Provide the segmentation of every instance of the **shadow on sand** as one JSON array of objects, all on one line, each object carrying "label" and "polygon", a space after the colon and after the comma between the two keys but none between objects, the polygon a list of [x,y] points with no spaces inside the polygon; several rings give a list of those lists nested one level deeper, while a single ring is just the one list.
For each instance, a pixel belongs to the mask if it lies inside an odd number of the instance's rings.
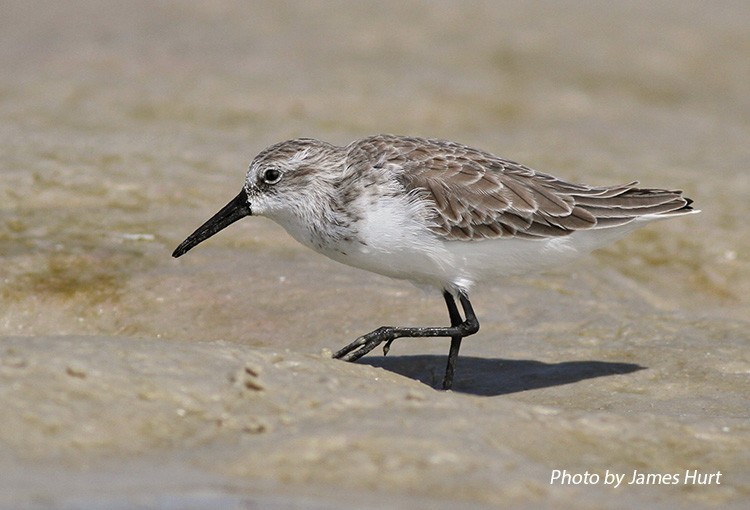
[{"label": "shadow on sand", "polygon": [[[550,364],[532,360],[491,359],[463,356],[458,359],[453,391],[483,396],[494,396],[573,383],[587,379],[634,372],[647,368],[636,364],[599,361],[570,361]],[[382,368],[407,377],[418,380],[434,388],[440,388],[445,369],[446,357],[437,355],[416,355],[410,356],[367,357],[358,362]]]}]

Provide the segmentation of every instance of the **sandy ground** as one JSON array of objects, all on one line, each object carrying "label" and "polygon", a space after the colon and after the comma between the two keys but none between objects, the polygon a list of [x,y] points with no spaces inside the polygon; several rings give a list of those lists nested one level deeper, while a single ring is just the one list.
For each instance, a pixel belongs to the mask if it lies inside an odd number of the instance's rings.
[{"label": "sandy ground", "polygon": [[[278,505],[347,506],[362,500],[371,506],[426,507],[458,504],[535,506],[544,501],[573,509],[582,497],[590,506],[631,507],[635,502],[668,509],[675,501],[724,503],[742,499],[746,484],[748,424],[743,414],[727,415],[726,406],[714,404],[708,391],[721,378],[738,379],[736,360],[719,355],[692,372],[705,374],[699,381],[685,381],[671,363],[656,369],[602,362],[569,362],[571,366],[514,360],[462,360],[462,385],[467,393],[435,391],[416,381],[434,360],[395,358],[381,368],[335,362],[326,356],[246,347],[219,342],[171,343],[110,337],[4,338],[2,367],[5,455],[23,453],[24,463],[4,461],[3,503],[10,507],[26,503],[106,506],[132,500],[175,508],[194,501],[224,504],[268,499]],[[550,484],[553,469],[601,475],[599,485],[561,487]],[[674,473],[682,477],[681,484],[665,486],[626,486],[634,470],[646,473]],[[685,485],[685,471],[722,472],[721,484]],[[527,389],[551,393],[525,402],[493,397]],[[627,475],[621,487],[604,486],[606,470]],[[469,394],[494,374],[495,391],[485,385],[479,396]],[[742,407],[744,396],[737,391],[728,399]],[[625,495],[620,506],[611,500],[618,494]],[[720,419],[706,420],[706,414],[720,415]]]},{"label": "sandy ground", "polygon": [[[624,5],[599,2],[409,2],[211,2],[110,3],[5,2],[0,23],[0,402],[0,508],[522,508],[745,507],[750,496],[749,350],[750,232],[743,220],[750,212],[750,121],[750,10],[745,2],[635,2]],[[313,136],[338,143],[381,131],[456,139],[571,179],[604,184],[640,179],[645,185],[684,188],[703,213],[654,225],[570,267],[479,289],[472,297],[483,329],[463,345],[454,391],[438,392],[448,341],[398,339],[387,357],[374,353],[355,365],[331,360],[330,352],[379,325],[438,325],[447,322],[441,298],[388,279],[335,264],[298,246],[279,228],[261,217],[245,220],[176,261],[169,254],[180,241],[239,191],[247,163],[266,144],[295,136]]]}]

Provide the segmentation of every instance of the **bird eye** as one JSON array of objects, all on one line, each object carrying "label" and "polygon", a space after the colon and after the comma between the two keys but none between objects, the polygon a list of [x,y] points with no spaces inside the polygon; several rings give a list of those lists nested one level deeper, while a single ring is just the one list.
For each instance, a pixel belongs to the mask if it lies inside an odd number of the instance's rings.
[{"label": "bird eye", "polygon": [[279,170],[272,168],[268,168],[263,173],[263,181],[268,184],[275,184],[280,180],[281,176],[281,172]]}]

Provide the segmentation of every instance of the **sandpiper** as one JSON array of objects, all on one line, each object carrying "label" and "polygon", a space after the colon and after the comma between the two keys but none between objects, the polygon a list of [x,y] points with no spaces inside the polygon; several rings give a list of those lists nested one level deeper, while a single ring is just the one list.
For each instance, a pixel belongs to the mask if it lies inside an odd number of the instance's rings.
[{"label": "sandpiper", "polygon": [[[449,141],[389,135],[379,135],[360,139],[342,147],[306,137],[285,141],[264,149],[250,164],[242,191],[176,248],[172,256],[178,257],[237,220],[250,215],[266,216],[281,225],[295,240],[341,263],[441,290],[449,313],[450,327],[382,327],[360,337],[334,354],[334,358],[355,361],[381,344],[386,355],[396,337],[451,337],[450,349],[442,388],[451,389],[461,339],[477,332],[480,326],[468,297],[474,285],[565,263],[615,240],[650,221],[698,212],[680,190],[637,188],[637,182],[613,186],[593,186],[571,183],[480,150]],[[463,319],[455,302],[459,301],[464,312]]]}]

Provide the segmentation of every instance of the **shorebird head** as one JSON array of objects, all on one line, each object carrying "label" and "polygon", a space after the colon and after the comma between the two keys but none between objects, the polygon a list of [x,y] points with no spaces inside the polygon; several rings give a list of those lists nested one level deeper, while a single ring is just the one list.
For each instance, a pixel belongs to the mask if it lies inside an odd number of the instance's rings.
[{"label": "shorebird head", "polygon": [[336,169],[343,160],[334,156],[342,150],[330,144],[309,138],[300,138],[279,143],[269,147],[256,156],[248,169],[243,190],[224,207],[189,236],[173,252],[173,257],[179,257],[197,245],[245,216],[256,215],[268,216],[282,224],[286,223],[286,218],[303,216],[315,202],[314,197],[327,189],[326,183],[337,174]]}]

